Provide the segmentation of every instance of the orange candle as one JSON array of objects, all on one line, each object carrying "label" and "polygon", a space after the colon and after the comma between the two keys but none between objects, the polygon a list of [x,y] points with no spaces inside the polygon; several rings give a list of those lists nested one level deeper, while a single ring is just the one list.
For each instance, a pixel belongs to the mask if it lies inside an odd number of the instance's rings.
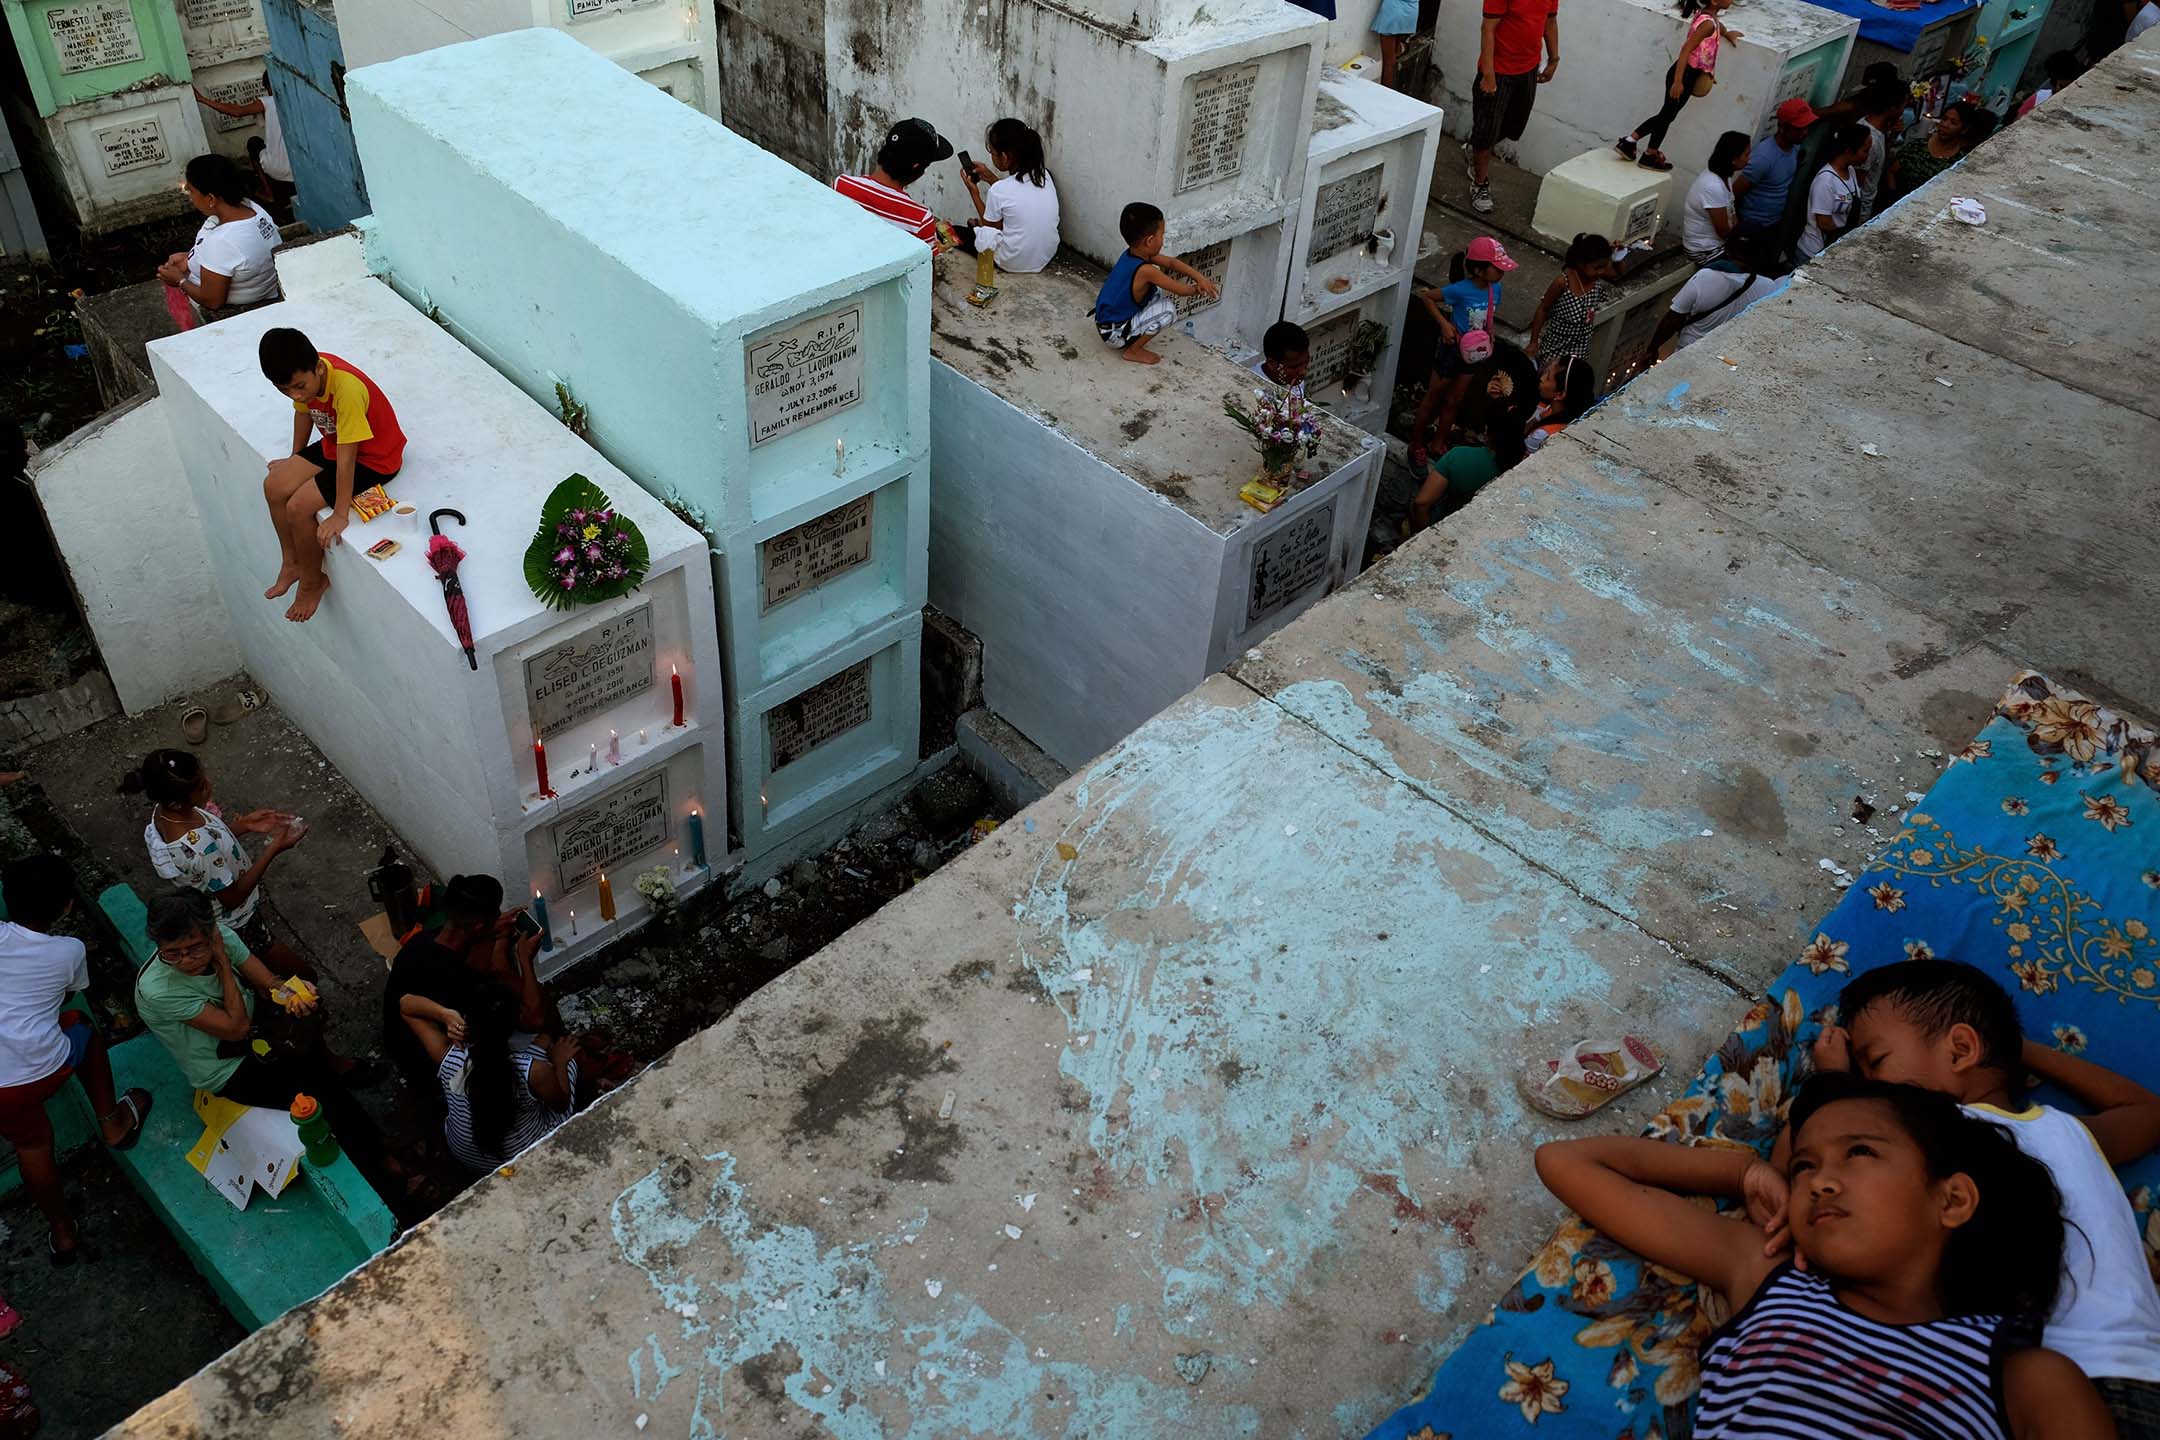
[{"label": "orange candle", "polygon": [[606,875],[603,871],[599,877],[598,890],[600,916],[604,923],[612,921],[617,917],[611,885]]}]

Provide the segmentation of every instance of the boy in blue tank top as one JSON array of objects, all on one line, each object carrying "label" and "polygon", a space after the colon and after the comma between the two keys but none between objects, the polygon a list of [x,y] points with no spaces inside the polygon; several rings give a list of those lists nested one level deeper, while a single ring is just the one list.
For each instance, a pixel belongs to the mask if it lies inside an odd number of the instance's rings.
[{"label": "boy in blue tank top", "polygon": [[1165,218],[1158,208],[1145,202],[1132,202],[1122,210],[1118,227],[1128,247],[1106,278],[1092,313],[1104,343],[1120,350],[1123,359],[1142,364],[1157,364],[1161,358],[1148,348],[1148,341],[1176,318],[1173,296],[1202,294],[1211,299],[1219,298],[1219,287],[1181,260],[1161,253],[1165,235]]}]

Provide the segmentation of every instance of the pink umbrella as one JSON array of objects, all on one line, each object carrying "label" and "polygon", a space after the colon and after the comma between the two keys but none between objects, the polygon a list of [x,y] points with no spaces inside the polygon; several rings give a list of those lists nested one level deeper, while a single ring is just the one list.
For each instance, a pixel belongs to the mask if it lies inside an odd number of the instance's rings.
[{"label": "pink umbrella", "polygon": [[457,573],[458,566],[467,553],[449,538],[440,534],[437,523],[442,516],[451,516],[462,526],[467,520],[460,511],[448,507],[430,512],[429,521],[431,536],[426,553],[427,563],[437,575],[441,584],[448,613],[471,669],[477,671],[477,665],[467,600]]}]

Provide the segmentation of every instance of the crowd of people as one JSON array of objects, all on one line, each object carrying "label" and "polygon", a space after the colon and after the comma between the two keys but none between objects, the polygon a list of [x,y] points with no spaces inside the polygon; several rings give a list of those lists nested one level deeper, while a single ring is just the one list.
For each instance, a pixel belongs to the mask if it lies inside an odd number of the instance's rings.
[{"label": "crowd of people", "polygon": [[[504,887],[492,876],[460,875],[420,897],[425,921],[401,938],[382,991],[379,1042],[387,1062],[339,1055],[330,1043],[316,967],[268,929],[266,898],[273,864],[308,835],[299,817],[267,808],[227,815],[215,800],[208,768],[186,750],[158,749],[122,778],[120,792],[151,801],[142,839],[150,866],[170,887],[147,897],[143,936],[149,956],[135,971],[130,1008],[193,1090],[252,1106],[287,1110],[301,1094],[313,1098],[343,1150],[401,1218],[412,1217],[425,1169],[395,1155],[356,1092],[399,1078],[423,1139],[414,1156],[423,1161],[439,1153],[473,1176],[498,1167],[569,1118],[585,1098],[579,1048],[538,981],[539,927],[524,910],[504,907]],[[0,982],[0,1135],[16,1148],[27,1189],[48,1221],[51,1263],[64,1266],[94,1252],[64,1198],[46,1104],[72,1076],[81,1082],[108,1147],[133,1146],[154,1101],[146,1088],[117,1092],[105,1043],[77,995],[91,987],[87,948],[62,930],[78,886],[66,860],[38,853],[1,869]]]}]

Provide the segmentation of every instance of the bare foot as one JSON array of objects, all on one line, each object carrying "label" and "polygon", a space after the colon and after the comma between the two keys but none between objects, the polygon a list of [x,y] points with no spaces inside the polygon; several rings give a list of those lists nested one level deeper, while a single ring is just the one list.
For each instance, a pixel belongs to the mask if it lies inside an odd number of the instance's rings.
[{"label": "bare foot", "polygon": [[1160,356],[1137,345],[1127,347],[1121,354],[1121,358],[1129,362],[1151,365],[1160,363]]},{"label": "bare foot", "polygon": [[315,614],[330,585],[326,577],[317,585],[301,584],[294,600],[285,615],[288,620],[298,623],[307,621]]},{"label": "bare foot", "polygon": [[284,595],[300,579],[300,572],[296,566],[288,565],[281,569],[271,587],[265,590],[264,599],[273,600]]}]

